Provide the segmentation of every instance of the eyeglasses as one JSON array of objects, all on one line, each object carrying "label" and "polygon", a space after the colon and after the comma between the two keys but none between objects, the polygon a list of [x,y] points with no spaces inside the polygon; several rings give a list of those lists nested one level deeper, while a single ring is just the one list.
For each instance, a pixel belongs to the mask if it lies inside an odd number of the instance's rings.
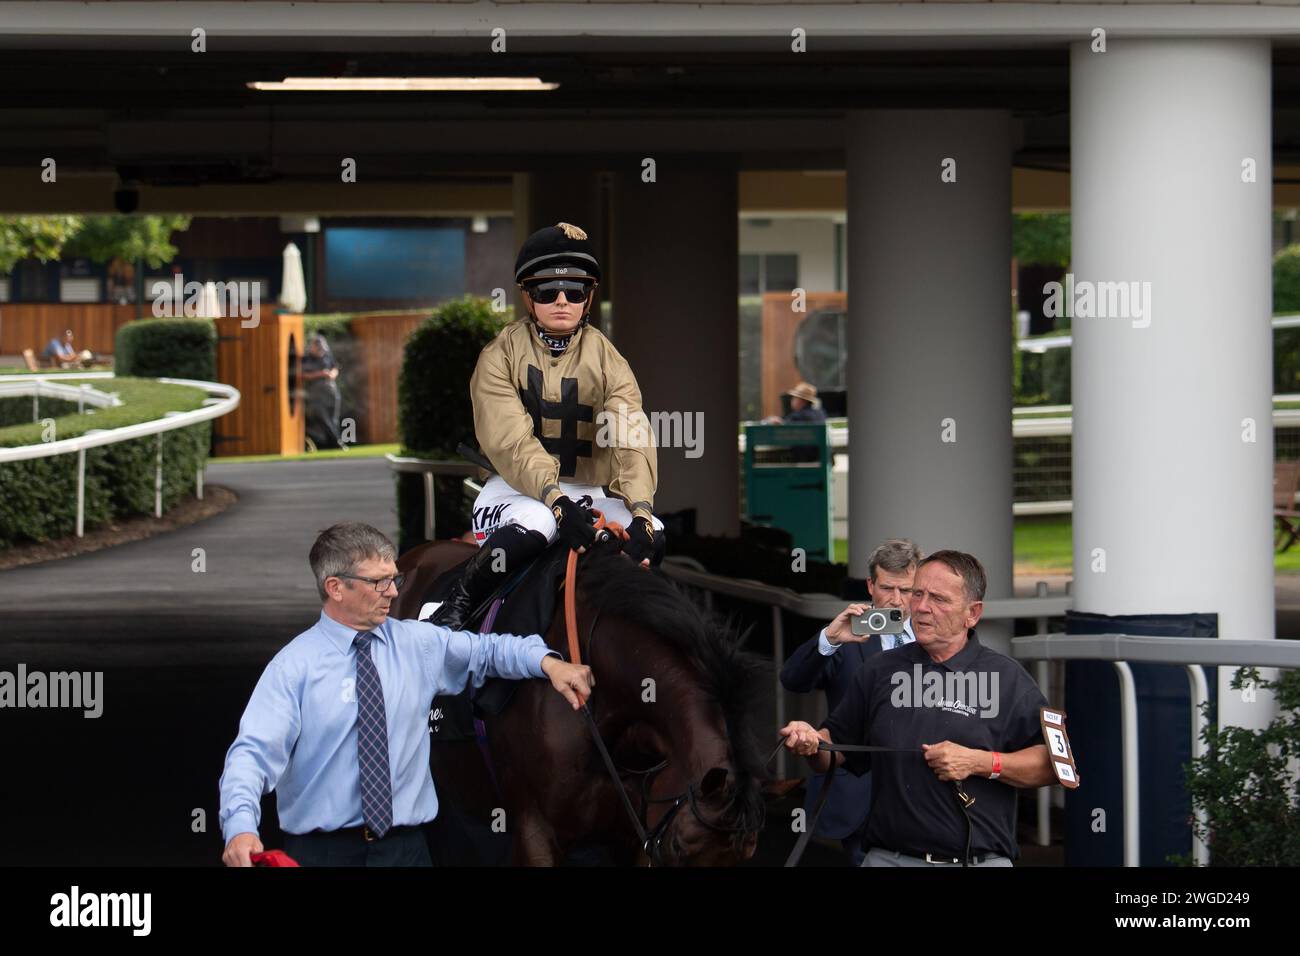
[{"label": "eyeglasses", "polygon": [[405,574],[399,574],[393,577],[371,578],[350,574],[339,574],[334,577],[351,579],[369,583],[374,587],[377,592],[382,593],[386,591],[390,585],[395,585],[399,590],[405,578]]},{"label": "eyeglasses", "polygon": [[534,301],[540,304],[551,304],[557,301],[559,293],[563,291],[568,302],[576,302],[585,300],[593,288],[595,284],[574,280],[554,280],[525,285],[524,289]]}]

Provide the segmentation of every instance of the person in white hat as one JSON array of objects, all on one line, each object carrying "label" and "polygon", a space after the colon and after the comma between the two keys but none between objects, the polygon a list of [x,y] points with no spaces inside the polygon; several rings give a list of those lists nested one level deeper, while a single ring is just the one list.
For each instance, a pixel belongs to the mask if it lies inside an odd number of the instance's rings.
[{"label": "person in white hat", "polygon": [[784,417],[770,416],[762,421],[766,424],[821,423],[827,420],[815,387],[806,381],[802,381],[782,394],[790,397],[790,412]]}]

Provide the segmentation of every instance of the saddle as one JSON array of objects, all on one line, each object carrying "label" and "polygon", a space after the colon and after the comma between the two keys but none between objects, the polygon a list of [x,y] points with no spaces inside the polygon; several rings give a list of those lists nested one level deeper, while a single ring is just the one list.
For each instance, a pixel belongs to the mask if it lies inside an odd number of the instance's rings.
[{"label": "saddle", "polygon": [[[467,621],[466,630],[480,631],[490,609],[499,598],[502,602],[490,627],[493,633],[511,633],[521,636],[546,633],[555,613],[569,548],[559,538],[490,597]],[[474,719],[501,714],[509,704],[519,681],[490,677],[481,688],[470,687],[460,694],[435,696],[430,716],[430,734],[434,741],[461,741],[476,738]],[[439,576],[422,597],[422,605],[445,600],[463,571],[462,564]]]}]

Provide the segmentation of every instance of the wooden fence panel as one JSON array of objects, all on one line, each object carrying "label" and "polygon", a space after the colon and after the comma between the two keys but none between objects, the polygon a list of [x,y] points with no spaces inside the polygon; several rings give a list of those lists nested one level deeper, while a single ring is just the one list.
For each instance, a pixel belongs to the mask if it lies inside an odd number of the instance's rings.
[{"label": "wooden fence panel", "polygon": [[136,317],[136,304],[121,305],[108,303],[0,303],[0,354],[15,355],[30,347],[39,355],[48,341],[55,337],[61,338],[66,328],[74,331],[74,348],[90,350],[98,355],[114,353],[114,334],[122,325]]},{"label": "wooden fence panel", "polygon": [[428,312],[393,315],[364,315],[355,317],[351,323],[352,334],[359,347],[356,351],[364,365],[364,394],[360,408],[357,441],[368,444],[391,443],[399,441],[397,388],[406,340],[414,329],[430,317]]}]

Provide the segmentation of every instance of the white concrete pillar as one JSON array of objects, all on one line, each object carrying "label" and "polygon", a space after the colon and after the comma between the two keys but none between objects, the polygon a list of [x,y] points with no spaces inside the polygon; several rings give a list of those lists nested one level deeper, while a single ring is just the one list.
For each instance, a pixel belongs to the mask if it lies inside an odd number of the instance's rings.
[{"label": "white concrete pillar", "polygon": [[[912,537],[927,553],[948,547],[973,553],[987,569],[989,599],[1012,596],[1012,504],[1010,232],[1010,116],[998,111],[860,111],[846,116],[849,326],[848,409],[851,431],[849,475],[850,574],[865,578],[870,551],[885,537]],[[980,637],[1000,651],[1008,648],[1009,625],[981,624]]]},{"label": "white concrete pillar", "polygon": [[614,341],[637,375],[647,413],[682,413],[671,430],[695,446],[658,447],[659,480],[655,503],[658,513],[696,507],[698,534],[739,535],[739,472],[737,430],[739,417],[738,182],[735,162],[723,159],[711,164],[687,156],[658,156],[655,182],[643,182],[639,168],[614,175],[612,204],[612,267],[617,279],[612,304]]},{"label": "white concrete pillar", "polygon": [[[1263,639],[1275,636],[1271,498],[1273,439],[1271,423],[1271,50],[1266,39],[1113,40],[1105,53],[1094,53],[1086,41],[1071,49],[1071,152],[1075,315],[1072,320],[1075,609],[1109,615],[1217,612],[1220,638]],[[1259,726],[1267,709],[1228,692],[1223,669],[1219,710],[1224,723]],[[1104,293],[1109,314],[1085,316],[1081,297],[1091,283],[1129,283],[1130,307]]]}]

